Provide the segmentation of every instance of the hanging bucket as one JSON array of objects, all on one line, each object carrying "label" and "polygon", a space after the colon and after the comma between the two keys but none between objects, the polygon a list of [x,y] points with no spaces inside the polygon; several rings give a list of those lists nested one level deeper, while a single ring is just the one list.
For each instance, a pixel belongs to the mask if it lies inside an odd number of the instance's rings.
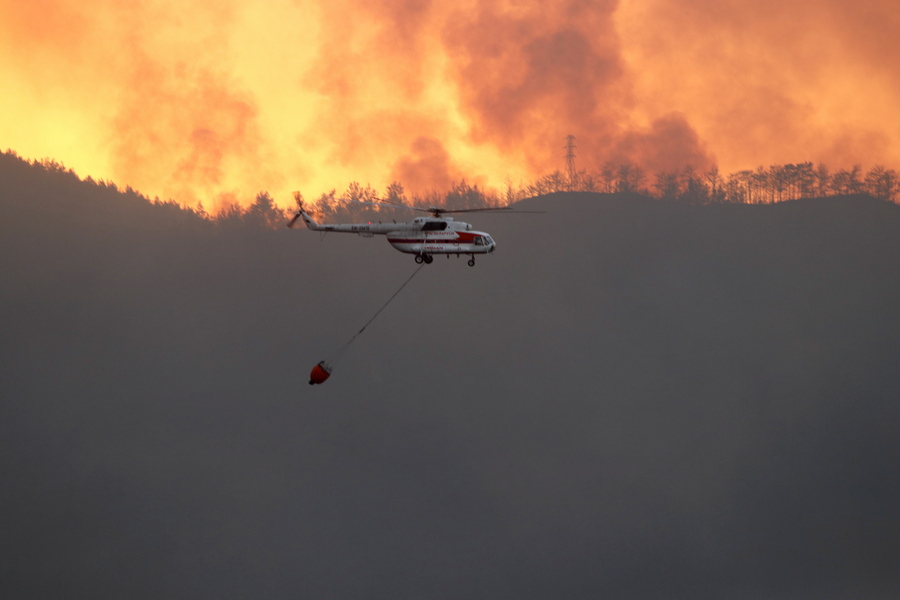
[{"label": "hanging bucket", "polygon": [[310,375],[309,385],[321,384],[329,378],[331,373],[331,368],[325,361],[321,361],[312,368]]}]

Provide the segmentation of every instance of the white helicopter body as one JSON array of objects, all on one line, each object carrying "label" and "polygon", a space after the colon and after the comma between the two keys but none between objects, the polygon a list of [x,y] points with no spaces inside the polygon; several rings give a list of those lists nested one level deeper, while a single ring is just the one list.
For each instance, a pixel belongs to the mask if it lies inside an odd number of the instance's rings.
[{"label": "white helicopter body", "polygon": [[372,237],[376,235],[385,235],[389,243],[400,252],[414,255],[417,263],[432,263],[434,254],[457,255],[470,255],[469,265],[473,267],[475,254],[489,254],[495,250],[496,244],[488,233],[473,230],[470,224],[447,217],[418,217],[410,221],[401,223],[385,223],[319,224],[301,207],[300,211],[288,225],[290,227],[298,218],[302,218],[308,228],[315,231],[355,233],[363,237]]}]

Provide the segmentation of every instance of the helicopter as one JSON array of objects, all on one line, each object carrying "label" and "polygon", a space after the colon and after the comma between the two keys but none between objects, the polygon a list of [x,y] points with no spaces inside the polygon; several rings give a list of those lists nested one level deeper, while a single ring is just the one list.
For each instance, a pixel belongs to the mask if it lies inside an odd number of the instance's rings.
[{"label": "helicopter", "polygon": [[531,211],[516,211],[508,207],[457,209],[447,209],[438,207],[420,208],[397,203],[356,201],[354,203],[398,207],[430,213],[430,217],[417,217],[410,221],[401,223],[382,223],[318,224],[298,200],[299,210],[287,225],[290,229],[301,218],[308,228],[315,231],[356,233],[362,237],[372,237],[377,234],[387,236],[387,241],[399,252],[415,255],[416,264],[431,264],[436,254],[469,256],[468,266],[474,267],[476,254],[492,254],[498,245],[488,233],[473,230],[471,224],[442,216],[448,213],[493,212],[535,212]]}]

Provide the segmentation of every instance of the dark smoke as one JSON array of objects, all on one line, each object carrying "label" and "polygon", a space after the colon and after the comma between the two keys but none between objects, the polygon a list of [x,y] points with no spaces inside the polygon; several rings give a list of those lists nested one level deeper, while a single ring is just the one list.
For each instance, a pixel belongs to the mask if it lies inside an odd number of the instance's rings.
[{"label": "dark smoke", "polygon": [[239,219],[218,227],[170,205],[161,206],[3,155],[0,164],[0,308],[5,316],[0,341],[0,509],[7,519],[0,541],[0,593],[3,597],[180,598],[414,597],[451,598],[891,598],[900,594],[898,527],[900,357],[898,207],[856,196],[758,206],[684,206],[630,196],[563,194],[523,202],[521,208],[546,210],[547,214],[467,218],[498,240],[498,251],[472,268],[454,258],[429,264],[354,345],[322,386],[307,386],[309,369],[351,335],[415,268],[412,258],[393,251],[383,240],[269,228]]}]

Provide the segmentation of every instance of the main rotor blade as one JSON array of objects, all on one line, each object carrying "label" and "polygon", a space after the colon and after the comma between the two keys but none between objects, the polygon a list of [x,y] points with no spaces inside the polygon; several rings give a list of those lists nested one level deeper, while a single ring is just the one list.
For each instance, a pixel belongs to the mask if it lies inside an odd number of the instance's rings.
[{"label": "main rotor blade", "polygon": [[488,207],[461,209],[446,209],[438,207],[421,207],[413,206],[397,202],[356,200],[347,198],[340,198],[340,200],[348,203],[363,204],[378,206],[386,206],[396,208],[402,208],[415,211],[430,213],[436,216],[441,214],[452,213],[487,212],[521,213],[532,214],[544,214],[545,211],[539,211],[517,210],[510,207]]},{"label": "main rotor blade", "polygon": [[426,209],[418,208],[414,209],[425,212],[440,213],[458,213],[481,212],[492,212],[517,213],[544,214],[545,211],[538,211],[518,210],[507,207],[490,207],[461,209],[445,209],[435,207]]},{"label": "main rotor blade", "polygon": [[398,208],[414,209],[413,207],[400,203],[395,202],[379,201],[371,201],[357,200],[346,198],[340,198],[339,200],[349,203],[361,204],[365,204],[379,206],[386,206]]}]

